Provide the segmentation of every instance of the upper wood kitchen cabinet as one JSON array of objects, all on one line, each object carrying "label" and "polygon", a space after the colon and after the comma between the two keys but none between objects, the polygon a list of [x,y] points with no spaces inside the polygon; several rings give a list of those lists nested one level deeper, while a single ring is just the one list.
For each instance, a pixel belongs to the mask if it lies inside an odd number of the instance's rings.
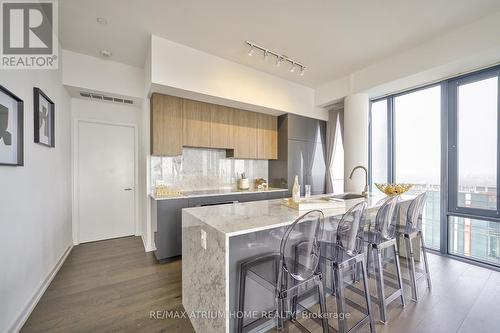
[{"label": "upper wood kitchen cabinet", "polygon": [[262,114],[258,113],[257,116],[257,159],[278,159],[278,146],[277,117],[272,115]]},{"label": "upper wood kitchen cabinet", "polygon": [[182,132],[183,116],[182,107],[183,101],[181,98],[154,93],[151,98],[151,120],[150,128],[151,144],[151,154],[161,156],[176,156],[182,154]]},{"label": "upper wood kitchen cabinet", "polygon": [[233,158],[257,159],[257,113],[241,110],[235,110],[234,117],[234,153]]},{"label": "upper wood kitchen cabinet", "polygon": [[228,107],[217,105],[212,104],[210,107],[211,133],[210,140],[210,144],[212,148],[234,149],[234,115],[236,111],[233,109]]},{"label": "upper wood kitchen cabinet", "polygon": [[210,148],[211,147],[211,110],[210,112],[211,104],[185,99],[184,98],[183,108],[182,144],[185,146]]}]

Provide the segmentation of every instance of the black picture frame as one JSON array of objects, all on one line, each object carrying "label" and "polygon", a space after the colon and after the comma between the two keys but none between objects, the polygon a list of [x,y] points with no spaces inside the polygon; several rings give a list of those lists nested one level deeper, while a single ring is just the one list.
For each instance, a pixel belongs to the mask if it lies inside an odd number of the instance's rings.
[{"label": "black picture frame", "polygon": [[[0,85],[0,92],[4,94],[7,98],[11,99],[12,105],[16,105],[16,110],[9,109],[1,103],[1,96],[0,99],[0,121],[0,145],[2,144],[6,145],[7,135],[9,141],[12,142],[12,137],[15,137],[17,146],[14,150],[16,154],[15,161],[9,162],[0,158],[0,166],[24,166],[24,109],[24,104],[22,100],[7,89],[4,86]],[[16,121],[17,125],[15,129],[16,133],[12,133],[8,131],[8,122],[9,116],[16,114]],[[6,126],[3,126],[3,121],[5,121]]]},{"label": "black picture frame", "polygon": [[[34,90],[34,142],[51,148],[55,147],[55,105],[49,97],[39,88],[35,87]],[[44,117],[40,117],[40,107],[43,105],[39,102],[43,99],[47,102],[48,108],[47,113]],[[41,136],[40,133],[41,126],[40,121],[45,121],[45,130],[48,135],[48,140],[44,141]]]}]

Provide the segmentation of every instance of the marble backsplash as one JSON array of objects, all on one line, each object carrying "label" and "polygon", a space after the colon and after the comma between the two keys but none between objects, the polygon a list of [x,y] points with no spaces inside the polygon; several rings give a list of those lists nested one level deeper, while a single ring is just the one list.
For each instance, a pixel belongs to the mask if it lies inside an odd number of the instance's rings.
[{"label": "marble backsplash", "polygon": [[184,148],[182,156],[169,157],[151,156],[151,185],[153,189],[156,184],[162,183],[177,190],[184,191],[219,189],[234,188],[240,175],[244,172],[252,185],[255,178],[261,178],[268,179],[268,160],[253,160],[226,158],[226,151],[218,149]]}]

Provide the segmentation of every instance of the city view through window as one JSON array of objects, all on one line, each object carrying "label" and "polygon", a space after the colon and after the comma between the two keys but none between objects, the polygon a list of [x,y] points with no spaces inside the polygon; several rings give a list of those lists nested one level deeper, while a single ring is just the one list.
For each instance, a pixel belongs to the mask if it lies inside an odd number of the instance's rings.
[{"label": "city view through window", "polygon": [[[393,96],[372,103],[371,112],[371,183],[384,182],[410,183],[415,185],[410,192],[416,193],[427,192],[427,202],[422,216],[424,237],[428,248],[440,249],[441,214],[441,148],[442,142],[441,128],[442,88],[440,84],[409,93]],[[456,178],[447,181],[456,181],[456,204],[460,207],[483,210],[497,211],[497,172],[498,76],[456,85],[456,121],[457,145]],[[448,220],[448,252],[454,254],[494,264],[500,266],[500,222],[473,217],[453,216],[451,211]],[[393,179],[388,179],[388,164],[392,159],[393,167]],[[389,143],[388,137],[394,141]]]}]

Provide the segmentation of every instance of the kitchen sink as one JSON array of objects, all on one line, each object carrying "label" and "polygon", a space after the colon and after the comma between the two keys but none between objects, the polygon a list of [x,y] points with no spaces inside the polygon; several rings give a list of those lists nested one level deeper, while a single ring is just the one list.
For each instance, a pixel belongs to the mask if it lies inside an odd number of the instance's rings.
[{"label": "kitchen sink", "polygon": [[332,195],[328,197],[326,197],[326,199],[333,200],[348,200],[364,198],[364,196],[360,194],[352,193],[344,193],[340,194]]}]

